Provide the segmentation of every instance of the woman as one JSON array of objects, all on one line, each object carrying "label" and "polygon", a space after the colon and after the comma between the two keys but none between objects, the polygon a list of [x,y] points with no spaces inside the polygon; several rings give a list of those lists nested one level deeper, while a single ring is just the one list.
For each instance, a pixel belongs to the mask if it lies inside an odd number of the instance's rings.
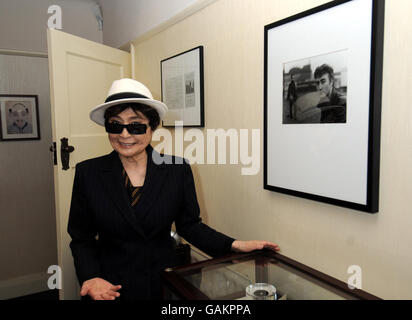
[{"label": "woman", "polygon": [[170,237],[171,226],[174,221],[178,234],[197,247],[212,256],[227,254],[231,251],[246,252],[266,247],[275,250],[280,250],[276,244],[264,241],[245,241],[235,240],[212,229],[201,222],[193,177],[190,166],[184,161],[176,161],[176,157],[168,156],[170,161],[158,162],[163,157],[150,146],[152,135],[168,108],[161,102],[153,100],[151,93],[143,84],[131,79],[122,79],[114,82],[105,103],[94,108],[90,114],[91,119],[98,124],[105,126],[109,139],[114,151],[108,155],[81,162],[76,167],[68,229],[72,240],[70,244],[74,260],[77,276],[81,285],[81,295],[100,300],[129,299],[161,299],[161,285],[160,272],[166,268],[178,264],[174,249],[174,239]]}]

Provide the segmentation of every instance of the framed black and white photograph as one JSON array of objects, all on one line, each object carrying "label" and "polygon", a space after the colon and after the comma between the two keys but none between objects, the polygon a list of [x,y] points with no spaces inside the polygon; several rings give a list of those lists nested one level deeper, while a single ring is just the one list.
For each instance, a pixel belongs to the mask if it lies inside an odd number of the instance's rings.
[{"label": "framed black and white photograph", "polygon": [[269,190],[371,213],[379,212],[380,127],[384,24],[384,0],[341,0],[334,1],[265,26],[264,133],[264,188]]},{"label": "framed black and white photograph", "polygon": [[344,50],[336,52],[329,53],[296,61],[285,63],[283,71],[283,87],[284,91],[283,108],[283,124],[325,123],[346,123],[347,75],[347,58],[348,50]]},{"label": "framed black and white photograph", "polygon": [[1,139],[3,141],[14,140],[36,140],[40,139],[39,115],[38,104],[38,95],[0,95],[0,117]]},{"label": "framed black and white photograph", "polygon": [[197,47],[161,61],[162,97],[162,101],[167,105],[169,110],[162,122],[163,127],[173,127],[178,124],[184,127],[204,127],[204,96],[203,73],[203,46]]}]

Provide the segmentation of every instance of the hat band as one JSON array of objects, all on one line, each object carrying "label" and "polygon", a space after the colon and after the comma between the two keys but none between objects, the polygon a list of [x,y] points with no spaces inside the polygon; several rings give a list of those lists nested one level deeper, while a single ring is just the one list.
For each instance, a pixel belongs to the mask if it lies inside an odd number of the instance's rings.
[{"label": "hat band", "polygon": [[120,93],[114,94],[108,97],[105,101],[105,103],[110,102],[116,100],[124,99],[137,98],[149,99],[149,98],[143,95],[137,93],[129,92],[124,92]]}]

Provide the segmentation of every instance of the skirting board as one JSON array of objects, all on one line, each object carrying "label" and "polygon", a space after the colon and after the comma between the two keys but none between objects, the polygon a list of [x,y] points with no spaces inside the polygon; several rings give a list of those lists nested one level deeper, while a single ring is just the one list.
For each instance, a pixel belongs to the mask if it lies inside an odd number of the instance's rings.
[{"label": "skirting board", "polygon": [[49,290],[47,284],[48,279],[50,275],[46,273],[38,273],[5,280],[0,280],[0,300],[5,300],[37,293],[42,292]]}]

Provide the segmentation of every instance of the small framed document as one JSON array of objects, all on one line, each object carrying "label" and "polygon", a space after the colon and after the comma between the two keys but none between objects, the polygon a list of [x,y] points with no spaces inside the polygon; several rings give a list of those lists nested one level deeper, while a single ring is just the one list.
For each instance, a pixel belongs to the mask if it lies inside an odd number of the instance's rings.
[{"label": "small framed document", "polygon": [[190,127],[204,127],[204,93],[203,70],[203,46],[200,46],[184,52],[161,61],[162,101],[168,106],[169,110],[162,123],[163,127],[173,127],[177,126]]}]

